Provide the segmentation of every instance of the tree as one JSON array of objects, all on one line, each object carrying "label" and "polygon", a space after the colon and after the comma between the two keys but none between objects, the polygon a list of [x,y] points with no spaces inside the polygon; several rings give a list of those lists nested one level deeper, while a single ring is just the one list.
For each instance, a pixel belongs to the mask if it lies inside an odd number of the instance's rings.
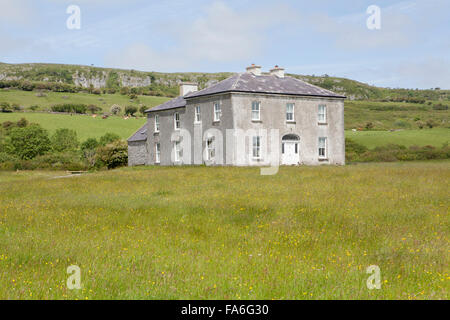
[{"label": "tree", "polygon": [[52,148],[53,150],[58,152],[67,151],[72,151],[77,149],[79,144],[76,131],[65,128],[61,128],[56,130],[56,131],[51,138]]},{"label": "tree", "polygon": [[119,105],[115,104],[113,105],[112,105],[110,110],[112,114],[116,115],[120,113],[121,111],[121,107]]},{"label": "tree", "polygon": [[12,152],[21,158],[26,160],[31,159],[39,155],[41,155],[50,150],[51,146],[50,140],[48,136],[48,132],[37,124],[33,124],[22,128],[18,127],[11,130],[9,134],[11,146],[12,146]]},{"label": "tree", "polygon": [[145,115],[145,111],[147,110],[147,106],[143,105],[141,105],[139,109],[139,112],[143,115]]},{"label": "tree", "polygon": [[106,134],[101,137],[100,136],[99,143],[102,146],[104,146],[115,141],[120,140],[120,138],[117,134],[111,133],[106,133]]},{"label": "tree", "polygon": [[96,159],[96,149],[99,145],[99,142],[94,138],[89,138],[81,144],[81,149],[86,160],[91,167],[95,165]]},{"label": "tree", "polygon": [[132,116],[138,111],[137,107],[133,106],[129,106],[125,107],[125,115],[129,115]]},{"label": "tree", "polygon": [[99,142],[94,138],[89,138],[81,144],[81,149],[82,151],[87,150],[94,150],[99,146]]},{"label": "tree", "polygon": [[126,166],[128,162],[128,158],[127,149],[128,151],[127,143],[124,141],[118,140],[104,146],[97,147],[96,155],[97,161],[107,166],[108,169],[112,169],[121,166]]}]

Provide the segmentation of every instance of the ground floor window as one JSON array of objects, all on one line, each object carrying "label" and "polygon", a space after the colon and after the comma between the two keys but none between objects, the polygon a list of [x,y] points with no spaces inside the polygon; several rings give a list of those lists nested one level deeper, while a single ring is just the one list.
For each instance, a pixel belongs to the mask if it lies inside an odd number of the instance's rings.
[{"label": "ground floor window", "polygon": [[327,145],[327,138],[325,137],[319,137],[319,149],[318,147],[319,158],[326,158],[327,154],[327,149],[326,151]]},{"label": "ground floor window", "polygon": [[160,143],[156,143],[155,146],[155,161],[156,163],[160,163]]},{"label": "ground floor window", "polygon": [[209,138],[207,141],[207,160],[210,161],[214,159],[215,155],[215,151],[213,138]]},{"label": "ground floor window", "polygon": [[253,136],[253,149],[252,154],[254,159],[260,159],[261,157],[261,137],[259,136]]},{"label": "ground floor window", "polygon": [[181,143],[178,141],[177,140],[174,144],[174,150],[175,158],[175,162],[177,162],[181,161]]}]

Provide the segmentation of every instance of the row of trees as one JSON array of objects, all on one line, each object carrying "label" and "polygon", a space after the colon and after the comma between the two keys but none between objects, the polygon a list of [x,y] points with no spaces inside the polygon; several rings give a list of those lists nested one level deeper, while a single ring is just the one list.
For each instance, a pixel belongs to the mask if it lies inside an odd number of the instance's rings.
[{"label": "row of trees", "polygon": [[98,140],[94,138],[90,138],[80,144],[75,131],[65,128],[58,129],[51,135],[39,125],[34,123],[30,124],[26,119],[22,119],[17,122],[3,122],[0,128],[0,168],[7,169],[24,169],[51,168],[75,170],[106,167],[111,168],[126,165],[128,160],[126,142],[121,140],[118,135],[111,133],[107,133]]}]

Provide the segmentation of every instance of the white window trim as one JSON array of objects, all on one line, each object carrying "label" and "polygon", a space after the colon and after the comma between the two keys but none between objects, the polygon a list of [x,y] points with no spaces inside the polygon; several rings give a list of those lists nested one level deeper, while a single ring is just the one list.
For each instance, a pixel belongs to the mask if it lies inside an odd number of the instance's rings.
[{"label": "white window trim", "polygon": [[[328,145],[327,137],[319,137],[318,142],[318,155],[319,159],[327,159],[328,151],[327,149]],[[320,155],[320,149],[322,148],[320,144],[320,140],[323,139],[324,139],[324,147],[323,145],[324,151],[324,155]]]},{"label": "white window trim", "polygon": [[[286,114],[285,116],[286,122],[295,122],[295,104],[293,103],[287,103],[286,106]],[[288,112],[288,105],[292,105],[292,119],[288,120],[287,118]]]},{"label": "white window trim", "polygon": [[[318,123],[322,123],[321,124],[327,123],[327,106],[325,105],[319,105],[318,110]],[[324,116],[322,121],[320,118],[320,116],[322,113],[320,112],[321,108],[322,106],[324,111],[323,114]]]},{"label": "white window trim", "polygon": [[154,122],[154,131],[155,133],[159,133],[160,131],[159,125],[160,127],[159,119],[159,115],[155,115]]},{"label": "white window trim", "polygon": [[[214,122],[220,122],[222,114],[220,102],[216,102],[213,104],[214,118]],[[218,106],[218,112],[216,112],[216,106]],[[217,113],[219,114],[217,118]]]},{"label": "white window trim", "polygon": [[[155,143],[155,163],[160,163],[161,150],[160,149],[160,143]],[[158,144],[159,146],[159,151],[158,148]]]},{"label": "white window trim", "polygon": [[[252,101],[251,112],[251,120],[254,121],[261,121],[261,102],[259,101]],[[258,118],[253,118],[253,116],[254,112],[253,107],[255,104],[258,105],[258,110],[257,108],[258,114]]]},{"label": "white window trim", "polygon": [[[181,155],[180,157],[179,152],[181,152],[181,144],[180,141],[175,141],[174,144],[174,161],[176,162],[180,162],[181,160]],[[180,149],[177,149],[177,145],[180,148]]]},{"label": "white window trim", "polygon": [[[200,106],[195,106],[194,111],[194,123],[198,124],[202,122],[201,117],[201,110]],[[199,119],[199,120],[197,119],[198,117]],[[198,113],[197,111],[198,109]]]},{"label": "white window trim", "polygon": [[[181,126],[180,115],[177,111],[176,114],[175,112],[173,116],[174,122],[174,129],[176,130],[180,130]],[[179,127],[177,127],[177,122],[179,125]],[[177,117],[178,115],[178,119],[177,121]]]},{"label": "white window trim", "polygon": [[[261,158],[261,136],[253,136],[252,139],[252,158],[255,160],[260,160]],[[257,154],[255,157],[255,150],[257,150]],[[256,145],[255,144],[256,141]],[[256,140],[255,139],[256,137]]]}]

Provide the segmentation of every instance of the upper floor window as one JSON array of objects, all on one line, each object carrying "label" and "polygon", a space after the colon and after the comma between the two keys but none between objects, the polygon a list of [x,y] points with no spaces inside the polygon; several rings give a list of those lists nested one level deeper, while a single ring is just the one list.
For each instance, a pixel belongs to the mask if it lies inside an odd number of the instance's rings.
[{"label": "upper floor window", "polygon": [[219,102],[215,102],[214,105],[214,121],[220,121],[221,115],[221,107]]},{"label": "upper floor window", "polygon": [[259,121],[260,119],[260,110],[261,102],[255,101],[253,101],[252,104],[252,112],[251,119],[254,121]]},{"label": "upper floor window", "polygon": [[321,123],[326,123],[326,106],[324,105],[319,105],[318,110],[318,122]]},{"label": "upper floor window", "polygon": [[294,104],[292,103],[287,103],[286,106],[286,121],[294,121]]},{"label": "upper floor window", "polygon": [[160,154],[161,152],[160,147],[160,143],[156,143],[155,146],[155,163],[160,163]]},{"label": "upper floor window", "polygon": [[200,106],[196,106],[195,109],[195,118],[194,122],[196,123],[200,123],[201,121],[201,111]]},{"label": "upper floor window", "polygon": [[261,157],[261,137],[259,136],[253,136],[253,143],[252,148],[253,146],[252,152],[253,158],[256,159],[260,159]]},{"label": "upper floor window", "polygon": [[327,138],[325,137],[319,137],[318,150],[319,159],[320,158],[326,158],[327,156]]},{"label": "upper floor window", "polygon": [[155,115],[154,121],[155,121],[154,125],[155,129],[154,127],[155,130],[153,131],[157,132],[161,131],[160,130],[159,115]]},{"label": "upper floor window", "polygon": [[180,121],[180,117],[179,113],[175,113],[174,116],[174,126],[175,130],[179,130],[181,126]]}]

